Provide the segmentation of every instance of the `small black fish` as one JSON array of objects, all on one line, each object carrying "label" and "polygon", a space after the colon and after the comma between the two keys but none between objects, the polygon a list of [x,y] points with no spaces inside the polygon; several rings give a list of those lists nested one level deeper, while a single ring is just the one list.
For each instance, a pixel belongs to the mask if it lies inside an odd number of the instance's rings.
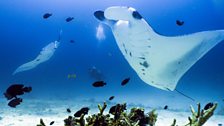
[{"label": "small black fish", "polygon": [[179,26],[182,26],[184,23],[184,21],[176,20],[176,24]]},{"label": "small black fish", "polygon": [[221,124],[221,123],[217,125],[219,126],[224,126]]},{"label": "small black fish", "polygon": [[27,92],[28,93],[32,91],[32,87],[24,87],[23,90],[23,92]]},{"label": "small black fish", "polygon": [[51,123],[50,121],[50,125],[53,125],[55,121],[52,121]]},{"label": "small black fish", "polygon": [[82,108],[73,115],[76,117],[80,117],[83,113],[84,115],[88,114],[89,108],[88,107],[84,107]]},{"label": "small black fish", "polygon": [[121,110],[126,110],[126,105],[125,104],[121,105],[123,104],[119,104],[112,106],[109,111],[110,114],[115,115],[116,115],[116,113],[123,111]]},{"label": "small black fish", "polygon": [[52,13],[45,13],[43,16],[44,19],[46,19],[50,17],[51,15],[52,17]]},{"label": "small black fish", "polygon": [[126,85],[129,81],[130,79],[131,78],[128,78],[124,79],[121,83],[122,86]]},{"label": "small black fish", "polygon": [[109,113],[113,115],[115,115],[116,110],[117,106],[121,104],[119,104],[114,106],[113,106],[110,108]]},{"label": "small black fish", "polygon": [[12,100],[8,103],[8,107],[9,106],[13,108],[17,108],[15,107],[20,104],[22,101],[22,99],[20,98],[16,98]]},{"label": "small black fish", "polygon": [[70,113],[71,113],[71,111],[68,107],[67,109],[67,112]]},{"label": "small black fish", "polygon": [[167,104],[165,107],[164,105],[164,109],[167,110],[168,108]]},{"label": "small black fish", "polygon": [[67,19],[66,17],[66,22],[69,22],[73,20],[75,18],[73,17],[68,17]]},{"label": "small black fish", "polygon": [[9,87],[8,88],[4,94],[7,99],[9,100],[16,97],[18,95],[23,95],[25,92],[28,93],[32,91],[32,87],[24,87],[24,85],[22,84],[14,84]]},{"label": "small black fish", "polygon": [[113,100],[115,96],[111,96],[109,99],[109,100]]},{"label": "small black fish", "polygon": [[107,84],[103,81],[97,81],[92,84],[94,87],[102,87]]},{"label": "small black fish", "polygon": [[211,102],[207,104],[206,104],[204,108],[204,110],[207,110],[213,107],[214,104]]},{"label": "small black fish", "polygon": [[70,40],[70,43],[74,43],[75,41],[74,40]]}]

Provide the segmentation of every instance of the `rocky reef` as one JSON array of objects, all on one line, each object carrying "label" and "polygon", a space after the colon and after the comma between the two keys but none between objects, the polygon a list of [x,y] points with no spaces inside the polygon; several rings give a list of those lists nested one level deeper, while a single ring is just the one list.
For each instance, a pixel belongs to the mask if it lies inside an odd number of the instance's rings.
[{"label": "rocky reef", "polygon": [[[158,115],[156,112],[156,108],[147,113],[144,112],[146,111],[142,108],[131,108],[129,112],[126,108],[126,103],[122,104],[117,104],[111,107],[109,111],[109,113],[105,114],[104,112],[107,107],[106,101],[105,103],[104,101],[103,105],[98,105],[99,112],[92,115],[87,115],[88,113],[87,111],[83,112],[79,117],[75,116],[68,116],[68,117],[64,119],[64,126],[156,126],[156,123]],[[216,103],[208,103],[202,110],[200,103],[198,103],[198,107],[196,112],[192,106],[190,107],[192,115],[188,117],[189,123],[187,124],[181,124],[181,125],[186,126],[201,126],[206,123],[206,122],[213,114],[218,104]],[[172,124],[165,124],[168,126],[181,126],[178,124],[176,119],[174,119]],[[35,126],[46,126],[42,119],[40,119],[40,121],[38,125]]]}]

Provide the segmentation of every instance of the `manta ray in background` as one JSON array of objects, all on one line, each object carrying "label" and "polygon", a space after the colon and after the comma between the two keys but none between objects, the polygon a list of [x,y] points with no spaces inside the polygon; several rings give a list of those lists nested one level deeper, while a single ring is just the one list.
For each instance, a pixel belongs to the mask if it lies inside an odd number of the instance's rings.
[{"label": "manta ray in background", "polygon": [[141,79],[146,83],[157,88],[164,90],[171,91],[175,90],[177,84],[181,77],[202,57],[210,50],[216,45],[224,39],[224,30],[219,30],[207,31],[199,32],[191,34],[179,36],[164,36],[157,33],[152,28],[135,9],[130,7],[115,6],[107,8],[105,11],[95,11],[94,16],[100,21],[111,27],[114,36],[118,46],[123,55],[130,65],[136,72]]},{"label": "manta ray in background", "polygon": [[16,69],[13,73],[14,76],[17,73],[29,70],[34,68],[40,64],[47,61],[48,60],[54,55],[55,51],[58,47],[60,43],[62,31],[61,29],[58,39],[58,40],[55,41],[50,43],[43,48],[42,49],[38,56],[33,60],[24,64],[23,64]]}]

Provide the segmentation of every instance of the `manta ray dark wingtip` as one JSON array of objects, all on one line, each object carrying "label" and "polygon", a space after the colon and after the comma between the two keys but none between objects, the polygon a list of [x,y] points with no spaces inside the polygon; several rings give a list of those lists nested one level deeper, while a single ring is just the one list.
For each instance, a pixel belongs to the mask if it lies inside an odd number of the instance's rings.
[{"label": "manta ray dark wingtip", "polygon": [[96,11],[95,10],[94,15],[97,19],[101,21],[105,20],[104,12],[99,10],[100,11]]}]

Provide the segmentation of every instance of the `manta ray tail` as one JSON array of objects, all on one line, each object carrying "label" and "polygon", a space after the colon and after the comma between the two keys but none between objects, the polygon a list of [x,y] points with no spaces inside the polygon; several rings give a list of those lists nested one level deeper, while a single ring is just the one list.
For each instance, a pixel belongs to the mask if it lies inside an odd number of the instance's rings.
[{"label": "manta ray tail", "polygon": [[183,96],[193,101],[195,101],[195,99],[183,93],[176,89],[174,90]]},{"label": "manta ray tail", "polygon": [[[176,92],[185,97],[193,101],[195,101],[195,99],[184,93],[176,89],[174,89]],[[173,91],[174,90],[170,90],[169,88],[166,89],[169,91]]]}]

